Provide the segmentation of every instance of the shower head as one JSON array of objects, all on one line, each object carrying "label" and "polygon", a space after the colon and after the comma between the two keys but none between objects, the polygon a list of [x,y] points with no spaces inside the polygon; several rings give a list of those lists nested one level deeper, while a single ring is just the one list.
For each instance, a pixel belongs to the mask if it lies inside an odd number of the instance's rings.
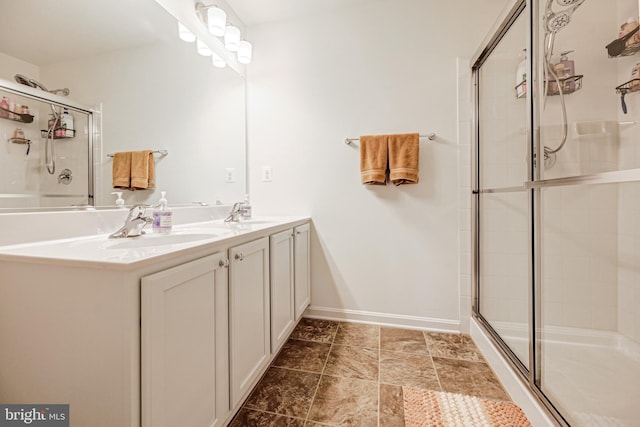
[{"label": "shower head", "polygon": [[38,88],[44,91],[49,92],[55,94],[60,94],[64,96],[68,96],[70,92],[68,88],[49,90],[42,84],[35,80],[20,74],[16,74],[14,77],[17,82],[21,84],[26,85],[33,88]]},{"label": "shower head", "polygon": [[567,8],[558,12],[552,11],[553,0],[548,0],[546,6],[544,20],[546,32],[553,34],[558,32],[567,26],[571,21],[571,17],[575,10],[584,3],[585,0],[555,0],[559,5]]},{"label": "shower head", "polygon": [[37,81],[20,74],[16,74],[14,77],[17,82],[21,84],[29,86],[33,88],[40,88],[40,89],[48,92],[48,89],[43,85]]}]

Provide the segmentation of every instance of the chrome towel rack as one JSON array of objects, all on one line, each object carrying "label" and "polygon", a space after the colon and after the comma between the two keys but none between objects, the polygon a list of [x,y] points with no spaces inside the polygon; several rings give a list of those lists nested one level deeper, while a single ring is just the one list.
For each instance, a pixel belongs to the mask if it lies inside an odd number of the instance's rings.
[{"label": "chrome towel rack", "polygon": [[[435,140],[437,136],[436,133],[429,133],[425,135],[421,134],[418,136],[421,138],[426,138],[431,141]],[[349,145],[354,142],[360,140],[360,138],[345,138],[344,143],[348,145]]]},{"label": "chrome towel rack", "polygon": [[[152,153],[154,154],[158,154],[163,157],[168,155],[168,150],[164,149],[162,150],[153,150]],[[108,155],[107,153],[107,157],[114,157],[114,155],[113,153],[109,153]]]}]

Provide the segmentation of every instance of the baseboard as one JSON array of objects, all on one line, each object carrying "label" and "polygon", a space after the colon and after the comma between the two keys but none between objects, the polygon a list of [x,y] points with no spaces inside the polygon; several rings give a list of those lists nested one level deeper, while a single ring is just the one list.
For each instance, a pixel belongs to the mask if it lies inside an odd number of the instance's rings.
[{"label": "baseboard", "polygon": [[553,419],[534,395],[516,371],[502,355],[498,349],[493,343],[487,334],[474,318],[472,318],[470,328],[471,337],[489,364],[496,374],[511,397],[514,403],[521,407],[524,412],[533,426],[540,427],[554,427],[559,426]]},{"label": "baseboard", "polygon": [[303,317],[329,320],[346,321],[371,324],[409,329],[439,331],[443,332],[460,333],[460,322],[446,319],[438,319],[423,317],[364,311],[324,307],[310,306],[304,313]]}]

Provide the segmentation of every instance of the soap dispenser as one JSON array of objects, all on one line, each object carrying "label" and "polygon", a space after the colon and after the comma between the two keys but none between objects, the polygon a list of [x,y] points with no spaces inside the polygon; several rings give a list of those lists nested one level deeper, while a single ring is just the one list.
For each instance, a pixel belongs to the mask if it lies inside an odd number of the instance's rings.
[{"label": "soap dispenser", "polygon": [[167,206],[167,199],[165,198],[166,192],[162,191],[161,193],[161,197],[159,201],[158,208],[153,213],[153,231],[160,233],[169,233],[172,228],[172,211],[169,210]]},{"label": "soap dispenser", "polygon": [[124,204],[125,204],[124,200],[122,197],[123,192],[113,192],[110,194],[117,195],[116,204],[117,207],[121,209],[125,208]]},{"label": "soap dispenser", "polygon": [[249,195],[245,193],[245,199],[243,203],[242,202],[242,207],[240,217],[241,220],[250,220],[252,217],[252,207],[249,201]]}]

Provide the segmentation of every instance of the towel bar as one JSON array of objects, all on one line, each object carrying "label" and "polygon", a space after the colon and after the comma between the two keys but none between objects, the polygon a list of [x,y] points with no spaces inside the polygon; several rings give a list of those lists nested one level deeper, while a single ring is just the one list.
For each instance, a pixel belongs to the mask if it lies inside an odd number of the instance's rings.
[{"label": "towel bar", "polygon": [[[168,155],[168,150],[164,149],[166,150],[155,150],[151,152],[154,154],[158,154],[164,157]],[[108,155],[107,153],[107,157],[114,157],[114,155],[113,153],[109,153]]]},{"label": "towel bar", "polygon": [[[421,134],[418,136],[421,138],[426,138],[431,141],[436,139],[436,133],[430,133],[425,135]],[[345,144],[350,145],[352,142],[357,141],[361,138],[346,138],[344,141]]]}]

